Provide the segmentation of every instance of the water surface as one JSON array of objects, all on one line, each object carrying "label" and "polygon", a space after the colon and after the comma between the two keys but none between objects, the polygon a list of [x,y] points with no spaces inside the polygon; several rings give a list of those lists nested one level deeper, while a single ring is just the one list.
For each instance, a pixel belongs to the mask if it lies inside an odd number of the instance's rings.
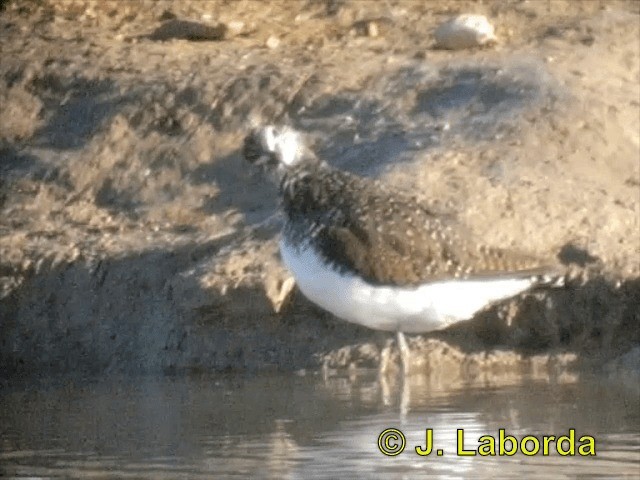
[{"label": "water surface", "polygon": [[[76,380],[49,379],[26,384],[6,383],[0,391],[0,476],[23,478],[294,478],[441,478],[556,478],[638,478],[640,467],[640,416],[637,392],[601,378],[520,379],[503,382],[475,382],[471,384],[443,385],[422,377],[414,377],[405,389],[399,384],[380,384],[374,376],[323,379],[320,375],[213,376]],[[498,436],[499,427],[514,436],[566,435],[573,427],[577,438],[587,434],[595,439],[596,456],[560,456],[553,449],[550,456],[457,456],[457,429],[464,429],[466,450],[477,448],[480,435]],[[378,447],[379,434],[390,427],[402,431],[406,438],[406,450],[394,457],[383,456]],[[414,446],[425,446],[427,428],[433,429],[434,453],[424,458],[415,453]],[[442,457],[434,454],[438,448],[444,451]]]}]

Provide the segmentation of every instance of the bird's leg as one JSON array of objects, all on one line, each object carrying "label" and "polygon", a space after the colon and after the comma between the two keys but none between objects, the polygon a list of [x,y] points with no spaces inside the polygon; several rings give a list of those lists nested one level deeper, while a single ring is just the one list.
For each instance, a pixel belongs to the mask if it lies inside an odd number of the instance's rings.
[{"label": "bird's leg", "polygon": [[397,333],[397,342],[400,353],[402,364],[403,370],[403,374],[405,377],[408,375],[410,366],[410,350],[403,332],[399,331]]},{"label": "bird's leg", "polygon": [[388,373],[391,354],[391,350],[392,340],[388,339],[385,343],[384,347],[381,349],[380,354],[379,370],[378,373],[380,378],[384,377]]}]

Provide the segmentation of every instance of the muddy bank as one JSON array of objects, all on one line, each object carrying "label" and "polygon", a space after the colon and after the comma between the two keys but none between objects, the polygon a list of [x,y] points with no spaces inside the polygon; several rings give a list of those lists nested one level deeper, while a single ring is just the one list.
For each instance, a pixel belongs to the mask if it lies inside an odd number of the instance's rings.
[{"label": "muddy bank", "polygon": [[[608,366],[627,369],[640,345],[640,224],[640,55],[639,10],[636,2],[476,2],[367,4],[360,2],[219,2],[45,2],[7,2],[0,16],[2,32],[0,147],[0,368],[9,374],[56,372],[148,372],[194,370],[244,370],[374,366],[385,336],[337,320],[308,303],[298,292],[289,304],[280,305],[279,290],[287,276],[276,254],[277,221],[267,221],[276,210],[276,190],[242,162],[239,143],[252,122],[286,122],[308,133],[318,151],[332,164],[412,190],[490,244],[521,249],[543,256],[563,255],[591,267],[586,279],[566,289],[515,299],[451,330],[411,339],[417,369],[471,373],[494,370]],[[451,52],[433,49],[432,31],[450,15],[470,10],[489,16],[500,42],[492,48]],[[198,22],[218,33],[211,38],[158,36],[158,29],[175,19]],[[359,24],[384,17],[380,29],[360,29]]]}]

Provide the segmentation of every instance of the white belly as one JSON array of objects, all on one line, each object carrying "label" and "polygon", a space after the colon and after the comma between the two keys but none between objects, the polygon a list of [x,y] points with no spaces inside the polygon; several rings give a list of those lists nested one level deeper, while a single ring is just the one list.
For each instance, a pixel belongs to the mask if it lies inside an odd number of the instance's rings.
[{"label": "white belly", "polygon": [[282,239],[280,243],[281,256],[286,266],[292,273],[300,289],[306,297],[319,306],[344,320],[380,330],[419,333],[440,329],[457,322],[470,319],[473,315],[493,302],[511,297],[530,288],[531,282],[528,278],[467,280],[443,280],[414,287],[382,286],[369,283],[354,275],[340,273],[329,266],[310,247],[302,248],[298,251]]}]

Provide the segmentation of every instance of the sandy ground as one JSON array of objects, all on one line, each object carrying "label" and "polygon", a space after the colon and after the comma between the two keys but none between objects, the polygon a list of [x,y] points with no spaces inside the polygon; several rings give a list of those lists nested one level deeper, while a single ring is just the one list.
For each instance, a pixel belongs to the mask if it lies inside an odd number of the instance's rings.
[{"label": "sandy ground", "polygon": [[[346,1],[130,1],[4,1],[0,19],[0,367],[8,375],[46,374],[50,372],[165,372],[189,370],[248,370],[375,366],[386,336],[334,319],[297,295],[283,305],[278,293],[287,276],[277,255],[276,189],[245,165],[239,154],[241,139],[252,123],[288,123],[308,134],[315,147],[330,163],[410,190],[455,218],[488,244],[516,248],[590,267],[582,282],[562,290],[526,296],[497,306],[452,330],[411,338],[416,370],[450,375],[597,367],[611,372],[640,371],[640,3],[587,1],[382,2]],[[485,14],[495,26],[499,43],[491,48],[451,51],[434,49],[433,29],[453,15],[466,12]],[[194,34],[207,39],[186,38],[184,21],[200,22]]]}]

